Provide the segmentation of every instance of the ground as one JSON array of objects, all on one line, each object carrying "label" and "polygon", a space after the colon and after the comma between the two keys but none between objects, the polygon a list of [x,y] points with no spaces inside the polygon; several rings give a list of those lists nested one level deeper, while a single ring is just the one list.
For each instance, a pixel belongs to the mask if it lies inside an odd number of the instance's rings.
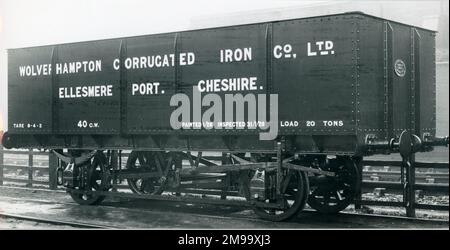
[{"label": "ground", "polygon": [[[65,192],[57,191],[22,189],[7,187],[0,187],[0,213],[12,213],[27,216],[48,219],[56,218],[65,221],[92,224],[114,228],[178,229],[200,228],[207,229],[256,229],[260,228],[283,229],[339,228],[448,228],[448,216],[446,221],[442,222],[393,218],[381,218],[377,216],[362,216],[349,213],[351,209],[342,214],[326,216],[310,210],[306,210],[288,222],[272,222],[259,219],[251,210],[228,206],[218,206],[184,203],[178,202],[113,199],[106,200],[101,206],[83,206],[75,204]],[[47,226],[33,223],[20,223],[14,227],[20,229],[24,228],[41,229]],[[0,221],[0,228],[12,228],[15,221]],[[49,229],[58,228],[50,224]]]}]

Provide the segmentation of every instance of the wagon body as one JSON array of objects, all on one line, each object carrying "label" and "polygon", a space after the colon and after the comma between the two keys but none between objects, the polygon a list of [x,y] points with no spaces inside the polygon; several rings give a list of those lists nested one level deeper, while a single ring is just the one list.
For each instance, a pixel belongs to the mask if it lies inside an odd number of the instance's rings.
[{"label": "wagon body", "polygon": [[[288,150],[303,153],[325,153],[366,154],[365,140],[369,137],[387,140],[398,137],[403,130],[410,129],[419,137],[435,135],[435,32],[359,13],[346,13],[336,15],[151,35],[8,50],[8,79],[9,119],[7,147],[70,148],[84,149],[203,150],[260,152],[275,150],[275,140],[284,140]],[[169,103],[176,93],[190,97],[190,115],[194,116],[198,106],[202,116],[211,106],[198,104],[209,94],[214,94],[222,99],[221,113],[225,118],[226,94],[258,97],[265,94],[267,117],[276,118],[270,111],[270,105],[278,105],[277,139],[273,140],[260,140],[259,134],[265,129],[229,128],[174,129],[170,124],[171,116],[178,107]],[[270,103],[270,94],[278,94],[278,103]],[[249,110],[242,121],[250,122]],[[242,89],[232,89],[234,83]],[[199,93],[193,93],[195,89],[204,90]]]}]

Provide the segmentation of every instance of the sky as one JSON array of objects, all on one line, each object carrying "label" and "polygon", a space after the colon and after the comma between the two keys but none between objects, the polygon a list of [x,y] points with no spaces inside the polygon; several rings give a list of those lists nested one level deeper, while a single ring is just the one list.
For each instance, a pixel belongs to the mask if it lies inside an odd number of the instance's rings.
[{"label": "sky", "polygon": [[[194,28],[200,28],[251,22],[273,20],[277,18],[292,18],[315,14],[327,14],[349,10],[362,10],[366,12],[387,13],[393,9],[395,13],[409,11],[405,6],[415,6],[417,10],[429,5],[423,1],[398,1],[394,4],[385,2],[381,7],[372,3],[375,1],[360,1],[356,2],[340,0],[332,1],[264,0],[108,0],[0,0],[0,111],[3,115],[3,121],[7,123],[7,54],[6,49],[42,45],[120,37],[186,30]],[[414,23],[418,25],[434,25],[433,20],[427,23]],[[328,8],[329,4],[339,3],[340,7]],[[437,1],[431,1],[434,7]],[[392,18],[401,18],[393,14]],[[418,21],[411,19],[413,23]]]}]

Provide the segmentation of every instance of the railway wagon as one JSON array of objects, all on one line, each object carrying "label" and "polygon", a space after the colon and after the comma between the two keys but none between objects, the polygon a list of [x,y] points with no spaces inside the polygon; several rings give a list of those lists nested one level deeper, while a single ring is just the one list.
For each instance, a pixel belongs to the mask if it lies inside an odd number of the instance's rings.
[{"label": "railway wagon", "polygon": [[[110,194],[111,189],[119,180],[126,180],[134,195],[154,199],[188,199],[194,194],[201,194],[216,203],[250,205],[260,217],[271,220],[284,220],[302,210],[306,204],[323,213],[336,213],[350,205],[359,189],[359,167],[362,157],[373,154],[400,153],[407,165],[416,151],[432,151],[433,146],[448,145],[448,138],[436,138],[435,63],[435,32],[357,12],[333,15],[178,32],[8,50],[8,131],[3,135],[2,144],[7,148],[36,148],[52,150],[59,157],[58,184],[64,185],[74,200],[81,204],[97,204]],[[131,150],[125,168],[116,163],[123,150]]]}]

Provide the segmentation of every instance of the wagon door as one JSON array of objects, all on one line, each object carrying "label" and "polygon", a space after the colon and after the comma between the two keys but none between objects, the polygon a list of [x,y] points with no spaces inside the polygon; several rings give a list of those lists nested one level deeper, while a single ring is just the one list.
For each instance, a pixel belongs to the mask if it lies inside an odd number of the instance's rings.
[{"label": "wagon door", "polygon": [[419,30],[413,27],[395,23],[388,22],[384,22],[385,81],[387,93],[386,108],[385,112],[386,116],[388,139],[397,136],[405,129],[411,129],[416,135],[423,136],[423,131],[434,131],[435,125],[435,102],[434,91],[435,87],[434,76],[434,46],[432,45],[434,38],[430,40],[430,35],[434,33],[427,31]]}]

